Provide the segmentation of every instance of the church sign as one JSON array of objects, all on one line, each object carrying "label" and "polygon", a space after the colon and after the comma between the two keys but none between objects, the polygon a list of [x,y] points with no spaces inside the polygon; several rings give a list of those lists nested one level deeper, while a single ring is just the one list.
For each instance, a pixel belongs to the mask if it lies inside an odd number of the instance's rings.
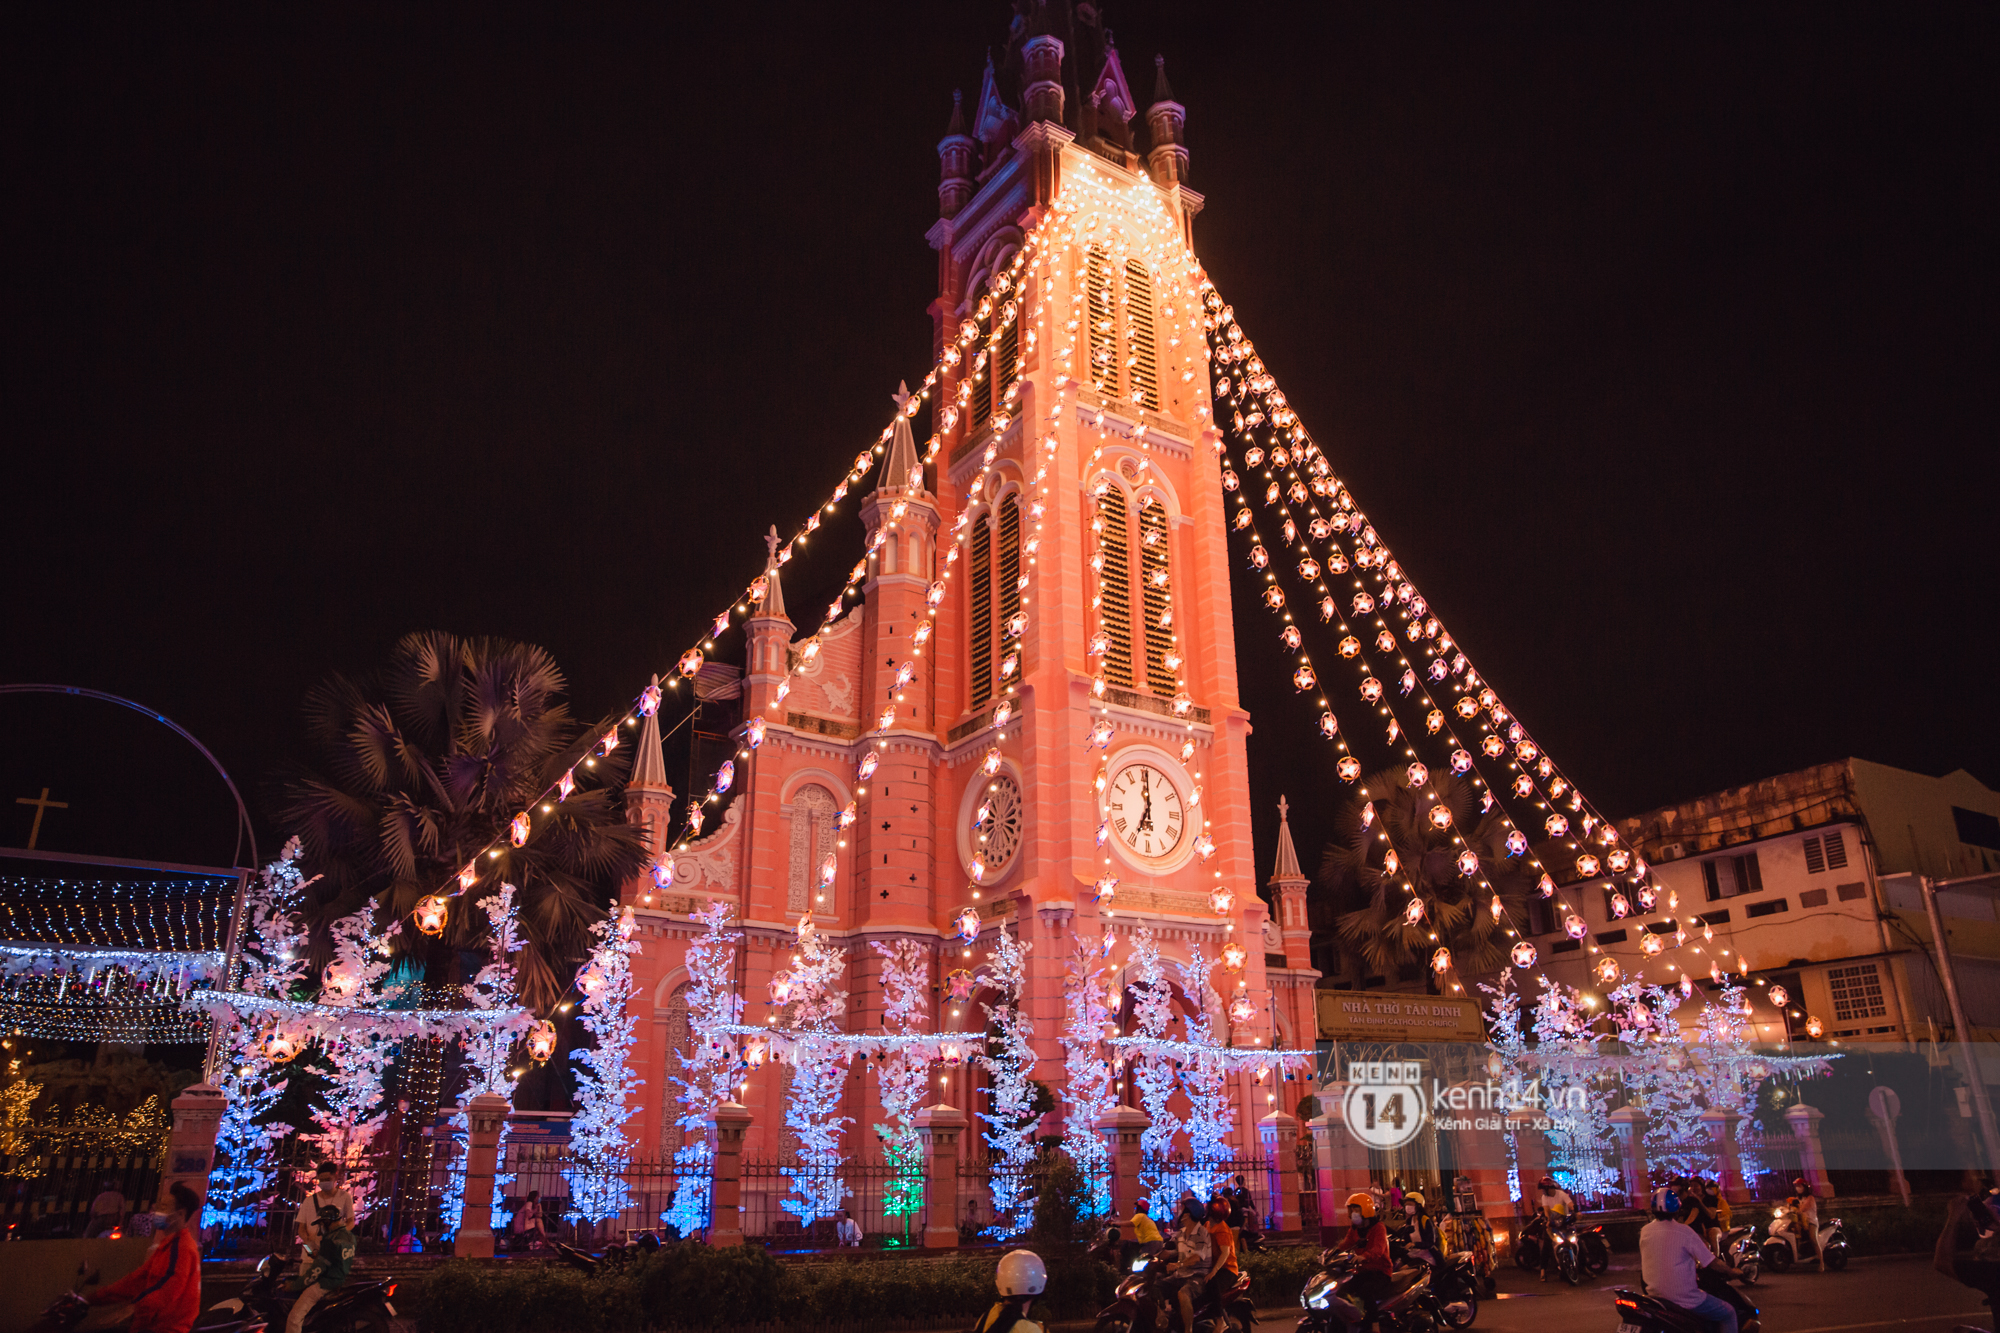
[{"label": "church sign", "polygon": [[1469,999],[1416,995],[1374,994],[1322,990],[1317,993],[1318,1037],[1323,1041],[1370,1042],[1485,1042],[1486,1035],[1476,1003]]}]

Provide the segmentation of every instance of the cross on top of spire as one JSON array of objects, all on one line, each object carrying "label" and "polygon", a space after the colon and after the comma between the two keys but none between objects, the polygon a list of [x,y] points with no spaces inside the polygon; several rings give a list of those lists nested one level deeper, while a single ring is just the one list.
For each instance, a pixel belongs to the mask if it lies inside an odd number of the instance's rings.
[{"label": "cross on top of spire", "polygon": [[1287,800],[1282,794],[1277,804],[1281,817],[1281,823],[1288,822],[1288,812],[1289,806]]},{"label": "cross on top of spire", "polygon": [[899,413],[905,411],[907,403],[912,396],[908,390],[906,381],[899,381],[899,388],[892,396],[892,400],[896,403]]},{"label": "cross on top of spire", "polygon": [[780,535],[774,523],[769,527],[765,539],[769,560],[775,565],[778,548],[780,544]]}]

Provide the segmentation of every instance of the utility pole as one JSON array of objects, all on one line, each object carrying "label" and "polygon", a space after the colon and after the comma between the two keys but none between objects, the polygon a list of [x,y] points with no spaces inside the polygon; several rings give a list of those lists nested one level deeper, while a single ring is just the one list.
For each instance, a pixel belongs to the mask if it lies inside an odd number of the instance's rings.
[{"label": "utility pole", "polygon": [[1946,994],[1963,1058],[1990,1170],[2000,1169],[2000,1130],[1996,1130],[1994,1115],[1971,1039],[1970,1029],[1961,1000],[1945,927],[1936,894],[1935,880],[1928,876],[1918,876],[1934,941],[1938,969]]}]

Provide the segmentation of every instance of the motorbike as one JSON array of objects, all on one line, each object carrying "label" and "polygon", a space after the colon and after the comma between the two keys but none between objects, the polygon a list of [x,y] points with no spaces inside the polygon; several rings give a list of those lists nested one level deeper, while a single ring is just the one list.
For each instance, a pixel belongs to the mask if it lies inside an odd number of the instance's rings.
[{"label": "motorbike", "polygon": [[1300,1298],[1304,1312],[1297,1333],[1434,1333],[1448,1324],[1432,1286],[1432,1269],[1424,1265],[1395,1271],[1383,1297],[1370,1308],[1366,1299],[1351,1289],[1359,1268],[1358,1255],[1322,1253],[1323,1270],[1307,1281]]},{"label": "motorbike", "polygon": [[[1799,1229],[1801,1223],[1795,1209],[1780,1207],[1774,1210],[1771,1225],[1761,1249],[1762,1264],[1774,1272],[1783,1273],[1795,1263],[1813,1256],[1801,1253],[1799,1242],[1803,1234]],[[1818,1228],[1815,1237],[1819,1255],[1823,1258],[1825,1268],[1838,1272],[1846,1267],[1848,1244],[1840,1218],[1833,1218]]]},{"label": "motorbike", "polygon": [[1585,1263],[1580,1235],[1573,1224],[1550,1227],[1549,1243],[1552,1248],[1555,1270],[1564,1282],[1572,1286],[1578,1285],[1584,1275]]},{"label": "motorbike", "polygon": [[[1621,1288],[1614,1291],[1614,1306],[1620,1318],[1618,1333],[1715,1333],[1717,1324],[1685,1309],[1641,1292]],[[1721,1275],[1704,1269],[1697,1274],[1698,1285],[1704,1293],[1719,1297],[1733,1306],[1737,1314],[1739,1333],[1760,1333],[1759,1309]]]},{"label": "motorbike", "polygon": [[[1118,1283],[1112,1302],[1096,1316],[1095,1333],[1174,1333],[1179,1327],[1179,1305],[1174,1290],[1175,1271],[1170,1260],[1158,1255],[1138,1255],[1132,1260],[1128,1275]],[[1241,1274],[1219,1302],[1205,1292],[1194,1303],[1194,1333],[1250,1333],[1256,1323],[1248,1274]]]},{"label": "motorbike", "polygon": [[[274,1324],[283,1328],[296,1296],[281,1287],[281,1265],[276,1256],[267,1256],[258,1264],[253,1279],[240,1296],[218,1302],[196,1319],[196,1333],[223,1333],[230,1329],[241,1329],[243,1333]],[[305,1333],[388,1333],[397,1312],[391,1302],[398,1283],[350,1280],[321,1299],[306,1316]]]},{"label": "motorbike", "polygon": [[[1438,1263],[1431,1264],[1431,1284],[1437,1300],[1443,1325],[1455,1329],[1469,1328],[1476,1321],[1483,1282],[1478,1274],[1475,1255],[1468,1251],[1441,1254]],[[1413,1254],[1406,1242],[1399,1238],[1391,1241],[1391,1260],[1399,1267],[1412,1262],[1426,1262],[1421,1251]]]},{"label": "motorbike", "polygon": [[1760,1250],[1754,1235],[1755,1229],[1753,1224],[1743,1224],[1730,1229],[1719,1238],[1716,1248],[1717,1256],[1743,1274],[1742,1281],[1747,1285],[1755,1285],[1761,1273],[1762,1260]]}]

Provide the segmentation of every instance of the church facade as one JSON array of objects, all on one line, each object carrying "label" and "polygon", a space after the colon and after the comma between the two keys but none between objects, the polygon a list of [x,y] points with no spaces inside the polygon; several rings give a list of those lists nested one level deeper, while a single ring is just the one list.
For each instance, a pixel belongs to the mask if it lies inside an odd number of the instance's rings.
[{"label": "church facade", "polygon": [[[901,426],[860,508],[871,539],[894,511],[893,534],[870,556],[861,603],[828,629],[804,616],[815,652],[787,613],[779,557],[770,555],[767,596],[747,623],[741,671],[709,672],[767,732],[737,763],[735,791],[717,826],[684,848],[667,844],[675,793],[666,781],[656,718],[644,719],[626,809],[673,868],[668,886],[643,877],[623,887],[644,946],[635,962],[636,1066],[646,1085],[632,1125],[639,1153],[664,1157],[680,1146],[672,1077],[689,1048],[683,958],[705,901],[730,903],[746,938],[738,974],[749,1023],[765,1022],[770,978],[788,967],[802,913],[847,951],[848,1028],[881,1028],[876,941],[915,939],[932,955],[932,1031],[984,1031],[981,998],[952,998],[945,974],[978,965],[1003,926],[1030,943],[1028,1010],[1037,1030],[1038,1077],[1061,1097],[1065,969],[1076,941],[1114,931],[1113,969],[1124,968],[1131,931],[1150,926],[1169,961],[1243,945],[1239,969],[1217,968],[1207,994],[1175,993],[1177,1014],[1201,1007],[1232,1046],[1310,1046],[1316,1034],[1303,875],[1284,831],[1265,903],[1252,842],[1245,748],[1251,720],[1239,704],[1222,491],[1200,310],[1161,281],[1145,257],[1188,241],[1203,199],[1189,187],[1183,112],[1160,69],[1143,112],[1093,6],[1056,2],[1021,14],[970,108],[956,104],[940,152],[940,217],[928,234],[939,276],[931,312],[940,353],[1074,171],[1157,192],[1158,221],[1121,223],[1057,253],[1022,292],[1023,317],[1004,331],[993,356],[954,367],[932,399],[959,407],[927,462]],[[753,1112],[747,1154],[784,1155],[787,1067],[770,1063],[747,1072],[737,1098]],[[1254,1153],[1260,1116],[1293,1107],[1308,1085],[1265,1082],[1232,1074],[1236,1148]],[[859,1061],[844,1094],[849,1157],[877,1158],[878,1088]],[[987,1107],[981,1073],[970,1065],[933,1070],[934,1098],[975,1115]],[[954,542],[960,547],[929,645],[915,658],[910,642]],[[979,914],[980,938],[965,942],[955,924],[969,906]],[[1234,894],[1226,916],[1211,905],[1218,887]],[[893,701],[897,720],[883,733],[877,719]],[[920,665],[899,687],[899,665]]]}]

